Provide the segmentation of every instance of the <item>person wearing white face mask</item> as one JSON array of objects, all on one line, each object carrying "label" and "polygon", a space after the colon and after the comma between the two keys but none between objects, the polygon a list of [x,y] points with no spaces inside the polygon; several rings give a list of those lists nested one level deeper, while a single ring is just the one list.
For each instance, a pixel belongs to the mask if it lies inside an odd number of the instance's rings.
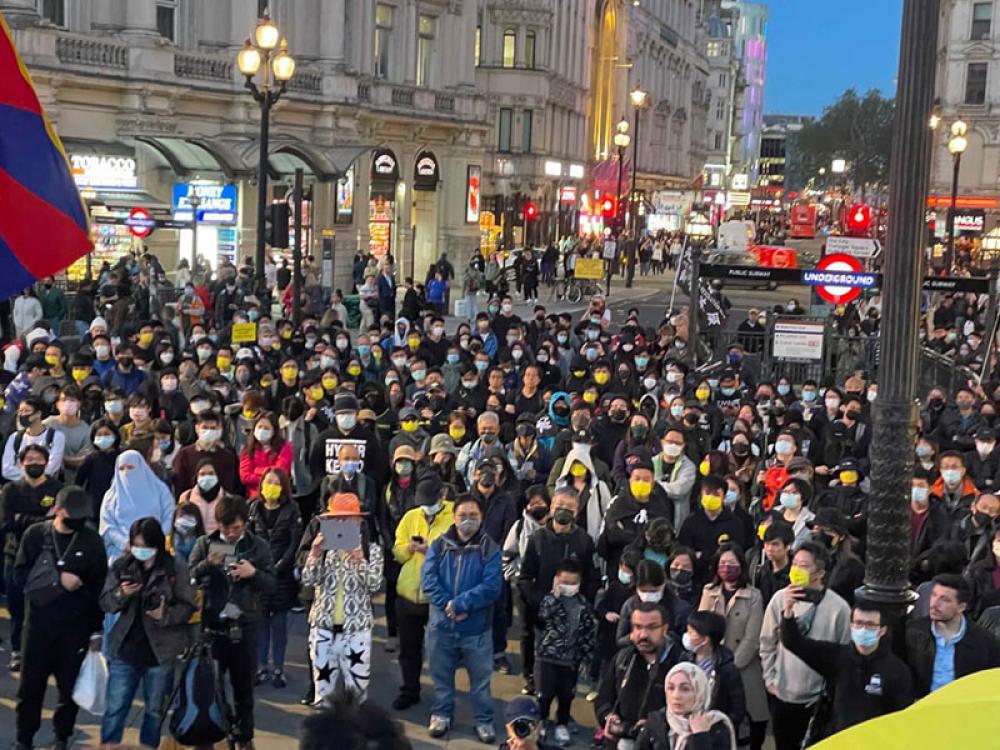
[{"label": "person wearing white face mask", "polygon": [[992,490],[996,484],[995,478],[1000,470],[1000,451],[996,451],[997,437],[993,429],[986,427],[979,427],[974,435],[975,449],[965,453],[965,459],[968,470],[967,475],[980,490]]},{"label": "person wearing white face mask", "polygon": [[807,507],[813,496],[812,488],[808,482],[800,479],[789,479],[779,490],[775,506],[782,514],[783,519],[792,526],[795,537],[792,547],[794,551],[800,544],[810,538],[811,534],[808,523],[815,518],[815,514]]},{"label": "person wearing white face mask", "polygon": [[662,451],[653,458],[655,480],[659,483],[674,504],[673,527],[679,529],[690,511],[690,494],[697,477],[697,470],[693,462],[684,454],[685,444],[684,433],[678,429],[668,429],[661,442]]},{"label": "person wearing white face mask", "polygon": [[911,489],[910,506],[911,512],[910,555],[912,560],[916,560],[929,551],[935,542],[947,536],[949,524],[946,513],[940,502],[932,501],[930,490],[932,477],[929,472],[918,466],[914,471]]},{"label": "person wearing white face mask", "polygon": [[80,419],[80,409],[82,394],[76,385],[66,385],[62,389],[56,403],[57,415],[44,420],[45,427],[61,432],[64,437],[63,468],[65,484],[75,484],[76,471],[83,463],[90,451],[90,425]]},{"label": "person wearing white face mask", "polygon": [[938,463],[940,476],[934,484],[931,491],[933,497],[941,501],[951,524],[957,524],[967,513],[978,495],[978,491],[975,485],[967,475],[967,467],[963,455],[956,451],[945,451],[940,454]]},{"label": "person wearing white face mask", "polygon": [[278,428],[278,418],[273,412],[263,412],[257,416],[246,445],[240,457],[240,479],[247,491],[248,500],[258,496],[261,479],[271,468],[279,468],[287,474],[291,473],[292,455],[291,444],[286,441],[284,435]]},{"label": "person wearing white face mask", "polygon": [[174,490],[180,495],[193,487],[196,481],[197,468],[203,459],[211,459],[216,471],[219,483],[227,492],[235,494],[241,488],[238,472],[238,462],[236,453],[223,442],[222,422],[214,411],[208,410],[200,413],[196,420],[197,439],[195,443],[184,447],[179,450],[173,462]]}]

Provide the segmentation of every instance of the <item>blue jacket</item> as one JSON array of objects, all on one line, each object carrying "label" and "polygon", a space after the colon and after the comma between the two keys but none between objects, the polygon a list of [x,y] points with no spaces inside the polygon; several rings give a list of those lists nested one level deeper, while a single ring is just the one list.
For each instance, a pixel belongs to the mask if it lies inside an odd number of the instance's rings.
[{"label": "blue jacket", "polygon": [[103,376],[102,380],[105,387],[113,387],[121,389],[126,397],[131,396],[146,379],[146,374],[134,366],[130,373],[124,373],[116,367],[109,371]]},{"label": "blue jacket", "polygon": [[[430,604],[429,627],[456,632],[461,637],[481,635],[491,629],[493,605],[502,592],[503,584],[500,547],[481,530],[465,545],[461,544],[454,525],[441,536],[432,542],[421,570],[421,587]],[[455,614],[465,614],[466,618],[460,621],[451,620],[445,614],[445,607],[452,601]]]}]

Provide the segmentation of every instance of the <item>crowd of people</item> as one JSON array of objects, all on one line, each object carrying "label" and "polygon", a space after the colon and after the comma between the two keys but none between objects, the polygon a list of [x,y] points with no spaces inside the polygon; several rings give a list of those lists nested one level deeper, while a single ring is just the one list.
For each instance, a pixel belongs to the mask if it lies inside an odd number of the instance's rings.
[{"label": "crowd of people", "polygon": [[[49,320],[35,319],[4,351],[2,531],[12,670],[20,674],[16,711],[17,750],[32,748],[48,678],[56,679],[55,747],[65,747],[75,730],[74,684],[86,648],[103,651],[110,669],[100,743],[120,743],[131,704],[140,688],[145,710],[139,741],[156,748],[177,661],[193,643],[206,643],[231,687],[237,743],[253,745],[255,687],[285,688],[289,613],[307,608],[310,682],[301,702],[318,707],[334,695],[368,696],[376,619],[385,616],[384,647],[400,665],[395,711],[424,703],[431,737],[453,731],[456,671],[467,670],[475,733],[484,744],[496,741],[491,675],[521,672],[524,697],[509,704],[504,727],[512,748],[572,743],[571,707],[581,694],[594,705],[599,747],[710,750],[763,747],[769,724],[777,750],[789,750],[899,708],[971,672],[1000,665],[1000,453],[995,426],[1000,386],[926,393],[910,501],[911,580],[920,600],[893,643],[883,611],[855,595],[863,581],[875,380],[860,371],[843,382],[764,380],[738,343],[708,376],[692,369],[683,312],[648,326],[633,308],[617,321],[599,296],[580,313],[550,313],[540,304],[523,320],[505,295],[451,330],[432,299],[399,315],[392,263],[358,269],[363,286],[376,277],[376,302],[360,329],[352,329],[338,296],[294,323],[278,294],[260,294],[248,263],[213,280],[186,280],[175,308],[147,316],[128,287],[148,288],[151,262],[110,273],[71,347]],[[953,302],[935,305],[931,321],[970,345],[978,330]],[[234,324],[255,323],[253,337],[233,341]],[[125,309],[114,324],[101,314],[108,303]],[[511,634],[520,640],[519,659],[508,645]],[[434,695],[421,695],[425,670]]]}]

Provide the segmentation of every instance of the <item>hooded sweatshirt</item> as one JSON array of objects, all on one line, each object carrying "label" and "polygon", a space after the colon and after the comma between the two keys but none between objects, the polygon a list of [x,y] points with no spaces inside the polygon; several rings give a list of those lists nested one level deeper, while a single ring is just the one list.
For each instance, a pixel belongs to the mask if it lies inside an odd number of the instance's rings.
[{"label": "hooded sweatshirt", "polygon": [[563,462],[558,478],[572,482],[573,478],[569,469],[577,460],[588,469],[588,486],[581,495],[580,508],[577,515],[577,524],[586,530],[596,544],[604,523],[604,517],[611,505],[611,494],[606,484],[597,478],[597,474],[589,446],[574,444]]}]

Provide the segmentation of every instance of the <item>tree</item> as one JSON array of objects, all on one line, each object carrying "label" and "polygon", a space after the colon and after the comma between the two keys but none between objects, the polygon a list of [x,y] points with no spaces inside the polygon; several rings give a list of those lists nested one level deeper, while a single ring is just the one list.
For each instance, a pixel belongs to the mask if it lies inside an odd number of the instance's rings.
[{"label": "tree", "polygon": [[793,135],[795,148],[800,156],[802,168],[807,175],[817,175],[821,167],[826,169],[828,180],[832,161],[837,158],[846,159],[848,166],[848,179],[862,190],[862,199],[867,188],[877,184],[885,184],[888,176],[894,115],[894,100],[885,98],[879,90],[873,89],[861,96],[852,88],[844,92],[839,99],[825,109],[822,116]]}]

